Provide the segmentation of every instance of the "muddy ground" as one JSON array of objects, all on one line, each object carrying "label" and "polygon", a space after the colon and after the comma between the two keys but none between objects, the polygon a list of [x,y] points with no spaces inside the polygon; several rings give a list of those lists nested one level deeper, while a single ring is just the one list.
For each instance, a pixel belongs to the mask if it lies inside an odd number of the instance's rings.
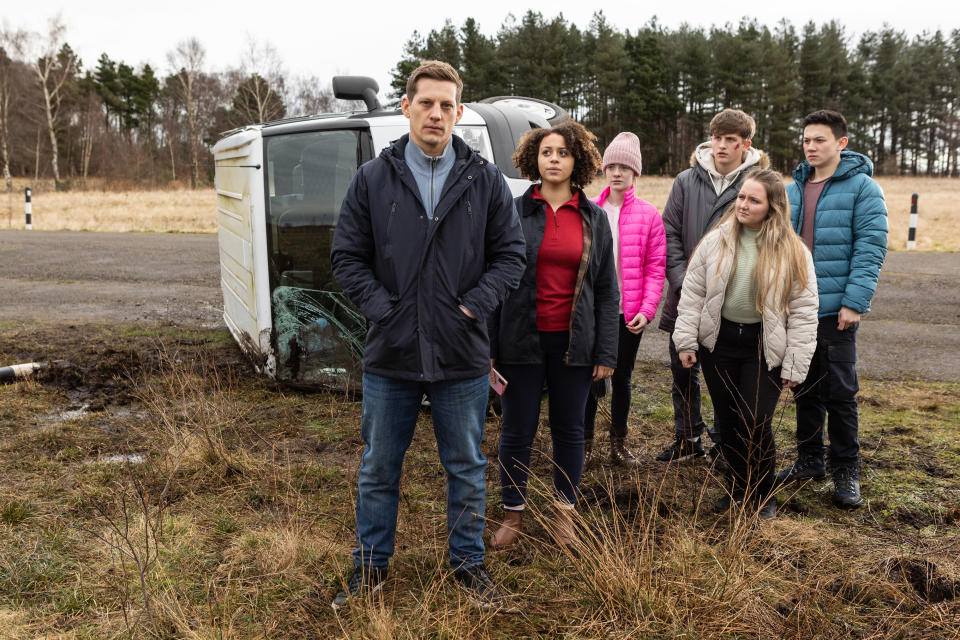
[{"label": "muddy ground", "polygon": [[[61,326],[65,332],[57,338],[60,347],[74,339],[79,345],[96,339],[96,334],[85,333],[82,326],[119,324],[190,329],[223,328],[217,241],[215,235],[0,231],[0,337],[30,336],[37,330],[53,336]],[[884,268],[873,311],[864,319],[859,336],[860,374],[865,377],[879,379],[920,379],[960,382],[960,254],[890,252]],[[667,336],[660,330],[648,331],[641,345],[640,359],[666,362]],[[56,353],[35,353],[36,345],[24,356],[56,358]]]}]

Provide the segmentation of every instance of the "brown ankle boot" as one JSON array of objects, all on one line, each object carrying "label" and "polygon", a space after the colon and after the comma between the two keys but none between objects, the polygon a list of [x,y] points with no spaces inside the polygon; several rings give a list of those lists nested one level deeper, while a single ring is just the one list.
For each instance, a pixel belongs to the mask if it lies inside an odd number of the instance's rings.
[{"label": "brown ankle boot", "polygon": [[575,544],[578,540],[574,523],[574,517],[576,512],[572,505],[557,503],[554,508],[554,518],[548,525],[548,530],[556,543],[561,546],[569,547]]},{"label": "brown ankle boot", "polygon": [[594,466],[595,462],[593,458],[593,440],[592,438],[588,440],[585,440],[584,451],[584,469]]},{"label": "brown ankle boot", "polygon": [[611,436],[610,441],[611,446],[610,453],[610,460],[612,465],[619,466],[636,466],[640,464],[639,459],[624,446],[624,437]]},{"label": "brown ankle boot", "polygon": [[518,542],[522,529],[522,511],[516,510],[504,510],[504,518],[502,524],[490,538],[489,543],[490,550],[501,550],[509,547]]}]

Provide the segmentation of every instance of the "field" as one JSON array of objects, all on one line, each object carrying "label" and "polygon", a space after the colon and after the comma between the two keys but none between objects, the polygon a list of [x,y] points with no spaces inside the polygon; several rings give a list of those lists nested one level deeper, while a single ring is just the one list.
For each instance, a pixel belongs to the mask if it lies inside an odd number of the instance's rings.
[{"label": "field", "polygon": [[[780,493],[781,517],[763,524],[743,512],[715,516],[709,505],[722,494],[721,483],[702,462],[667,467],[652,460],[673,428],[667,376],[656,363],[638,363],[628,443],[645,461],[633,474],[597,463],[585,473],[579,524],[585,542],[577,557],[555,546],[537,519],[549,508],[544,486],[536,490],[527,538],[515,553],[488,554],[487,567],[510,597],[510,612],[475,612],[454,586],[446,565],[443,473],[425,412],[407,459],[402,485],[397,551],[382,599],[334,615],[328,603],[349,566],[358,457],[360,404],[338,394],[302,394],[252,376],[226,332],[122,326],[82,327],[79,333],[42,325],[0,331],[0,362],[16,362],[45,353],[64,358],[36,379],[0,387],[0,630],[4,640],[135,638],[247,639],[258,638],[711,638],[947,638],[960,636],[960,449],[955,434],[960,415],[960,384],[864,380],[861,396],[865,507],[851,513],[832,508],[830,482],[815,482]],[[776,429],[782,465],[792,457],[792,415],[785,401]],[[549,438],[541,427],[532,468],[539,479],[549,478]],[[495,468],[488,468],[488,517],[491,527],[500,519]],[[483,448],[494,460],[500,421],[490,417]]]},{"label": "field", "polygon": [[[35,187],[33,199],[33,229],[44,230],[183,232],[216,232],[215,192],[210,188],[197,190],[179,189],[149,191],[97,189],[55,192],[46,183]],[[919,221],[917,237],[917,251],[960,251],[960,214],[956,205],[960,198],[960,180],[945,178],[880,177],[878,181],[884,190],[890,217],[889,249],[906,250],[911,193],[919,193]],[[23,181],[15,181],[15,191],[0,195],[0,229],[23,229],[24,213]],[[638,183],[637,194],[663,210],[673,178],[643,176]],[[595,196],[602,187],[598,182],[587,188],[588,195]]]},{"label": "field", "polygon": [[[605,417],[598,418],[598,461],[585,472],[578,521],[582,542],[575,555],[555,545],[541,523],[550,506],[547,487],[535,483],[526,538],[515,552],[488,554],[487,567],[509,599],[505,611],[476,612],[453,584],[446,559],[444,479],[427,411],[423,411],[402,478],[397,550],[382,597],[334,615],[328,604],[350,566],[357,471],[363,446],[359,436],[360,402],[338,393],[303,393],[255,376],[218,318],[217,240],[211,236],[121,235],[110,245],[105,234],[40,234],[1,231],[22,224],[22,191],[0,202],[0,255],[6,256],[0,322],[0,364],[52,361],[35,379],[0,385],[0,640],[212,639],[634,639],[960,639],[960,384],[949,362],[956,358],[956,266],[952,255],[899,254],[900,267],[883,271],[877,307],[865,323],[863,343],[875,351],[861,361],[861,373],[878,357],[893,363],[861,378],[860,409],[865,507],[848,513],[832,507],[829,480],[781,490],[779,518],[764,523],[739,510],[717,516],[710,506],[724,491],[721,480],[700,460],[669,467],[653,461],[673,432],[665,346],[637,363],[628,444],[643,461],[633,472],[606,466]],[[38,192],[34,196],[35,227],[210,232],[215,219],[213,190]],[[910,192],[921,192],[921,249],[925,221],[940,215],[939,246],[928,240],[927,250],[960,251],[952,201],[960,181],[891,179],[882,181],[891,208],[892,248],[903,249]],[[775,426],[780,468],[794,456],[792,404],[785,397]],[[924,355],[952,381],[935,381],[883,348],[884,341]],[[531,468],[540,482],[550,477],[548,428],[542,423]],[[501,517],[495,464],[488,467],[487,519],[492,529]],[[639,192],[662,208],[671,180],[652,178],[642,180]],[[494,462],[501,423],[491,414],[482,450]],[[80,316],[91,300],[124,316]],[[55,219],[52,201],[65,213]],[[649,335],[644,347],[664,337]]]}]

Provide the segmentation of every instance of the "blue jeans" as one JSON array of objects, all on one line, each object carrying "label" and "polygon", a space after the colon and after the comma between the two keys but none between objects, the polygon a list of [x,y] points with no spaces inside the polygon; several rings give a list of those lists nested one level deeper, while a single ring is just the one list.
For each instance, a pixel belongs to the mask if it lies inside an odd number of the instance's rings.
[{"label": "blue jeans", "polygon": [[487,376],[464,380],[424,383],[391,379],[363,373],[362,437],[365,447],[359,472],[356,510],[358,547],[353,553],[355,566],[386,567],[394,551],[401,473],[404,456],[411,443],[424,392],[430,398],[435,435],[440,458],[447,474],[447,527],[451,567],[455,569],[482,563],[484,556],[483,533],[485,518],[485,475],[486,459],[481,450],[488,396],[489,381]]}]

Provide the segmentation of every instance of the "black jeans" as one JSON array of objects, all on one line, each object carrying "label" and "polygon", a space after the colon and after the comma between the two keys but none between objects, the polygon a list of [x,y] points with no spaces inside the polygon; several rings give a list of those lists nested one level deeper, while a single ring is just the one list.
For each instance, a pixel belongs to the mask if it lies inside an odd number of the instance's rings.
[{"label": "black jeans", "polygon": [[[624,438],[627,433],[627,421],[631,400],[631,379],[640,342],[643,334],[634,334],[626,328],[624,315],[620,315],[617,364],[611,379],[611,415],[610,436]],[[584,433],[585,441],[592,441],[594,437],[595,420],[598,404],[598,398],[591,392],[587,398],[584,423]]]},{"label": "black jeans", "polygon": [[856,333],[860,324],[855,324],[843,331],[837,330],[838,316],[831,316],[819,319],[817,345],[806,380],[795,388],[798,454],[823,457],[824,429],[825,421],[829,430],[831,467],[835,469],[842,467],[855,467],[859,464],[858,409],[856,395],[859,389],[856,368]]},{"label": "black jeans", "polygon": [[763,352],[761,323],[741,324],[722,319],[715,349],[711,352],[701,345],[698,354],[714,407],[716,427],[720,430],[724,457],[732,472],[735,489],[750,490],[762,497],[771,493],[775,469],[775,448],[771,425],[781,391],[781,367],[768,370]]},{"label": "black jeans", "polygon": [[569,336],[568,332],[540,332],[539,336],[545,362],[534,364],[496,364],[498,369],[509,383],[502,397],[503,409],[499,453],[502,505],[515,508],[524,505],[532,446],[538,428],[543,385],[545,380],[548,388],[549,423],[552,439],[553,481],[556,492],[563,501],[574,504],[583,469],[584,455],[583,418],[585,404],[592,378],[592,366],[569,366],[562,362],[568,346]]},{"label": "black jeans", "polygon": [[[668,345],[673,383],[671,392],[674,410],[675,439],[693,439],[701,436],[706,428],[701,412],[701,392],[699,375],[701,370],[701,366],[699,361],[692,367],[688,369],[683,367],[679,359],[671,334]],[[719,445],[721,441],[721,436],[715,424],[713,428],[707,430],[712,441]]]}]

